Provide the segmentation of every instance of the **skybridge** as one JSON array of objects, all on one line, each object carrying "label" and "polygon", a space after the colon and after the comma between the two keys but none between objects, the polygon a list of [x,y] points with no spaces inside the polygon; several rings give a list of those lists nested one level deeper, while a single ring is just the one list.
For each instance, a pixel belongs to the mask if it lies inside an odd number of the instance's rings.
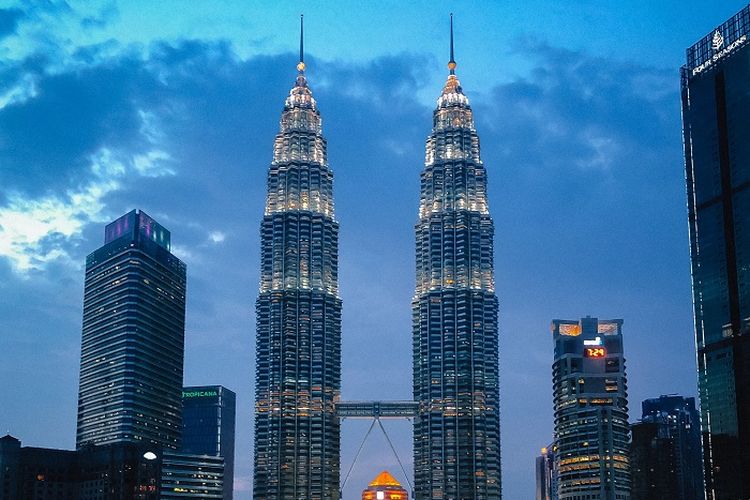
[{"label": "skybridge", "polygon": [[367,401],[339,401],[336,405],[337,414],[342,421],[346,419],[372,419],[372,423],[369,427],[356,453],[353,461],[340,487],[340,497],[342,497],[344,488],[357,462],[365,443],[371,432],[376,425],[380,428],[407,481],[413,499],[414,493],[411,481],[381,420],[386,419],[402,419],[411,420],[417,416],[419,404],[414,401],[381,401],[369,400]]},{"label": "skybridge", "polygon": [[341,419],[350,418],[367,419],[371,418],[376,419],[412,419],[417,415],[418,407],[418,403],[413,401],[341,401],[336,404],[337,414]]}]

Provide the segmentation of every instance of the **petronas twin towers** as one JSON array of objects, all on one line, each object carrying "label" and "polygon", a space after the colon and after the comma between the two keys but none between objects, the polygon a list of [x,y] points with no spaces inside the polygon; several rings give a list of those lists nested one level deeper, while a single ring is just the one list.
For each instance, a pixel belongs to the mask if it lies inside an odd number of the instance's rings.
[{"label": "petronas twin towers", "polygon": [[[416,236],[416,289],[413,301],[413,395],[418,408],[414,417],[414,494],[417,500],[497,499],[501,498],[498,371],[497,299],[494,290],[493,261],[493,225],[486,198],[486,172],[481,160],[472,111],[455,73],[451,22],[450,74],[434,111],[432,132],[427,141]],[[268,192],[261,232],[261,273],[257,312],[254,498],[272,500],[338,499],[340,495],[340,418],[337,411],[340,401],[341,375],[341,300],[338,295],[338,224],[334,217],[332,182],[319,110],[306,81],[301,37],[297,80],[285,102],[268,177]]]}]

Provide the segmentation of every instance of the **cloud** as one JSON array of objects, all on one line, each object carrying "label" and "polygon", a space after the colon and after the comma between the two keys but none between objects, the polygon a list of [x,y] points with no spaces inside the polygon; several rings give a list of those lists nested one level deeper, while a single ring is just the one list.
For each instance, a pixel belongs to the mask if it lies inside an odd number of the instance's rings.
[{"label": "cloud", "polygon": [[1,39],[15,32],[18,22],[25,16],[24,12],[19,9],[0,9],[0,39]]},{"label": "cloud", "polygon": [[103,6],[102,6],[100,10],[92,15],[87,16],[82,18],[80,22],[81,27],[85,29],[97,29],[105,27],[113,21],[118,19],[119,15],[119,11],[116,2],[110,2]]},{"label": "cloud", "polygon": [[224,242],[225,238],[226,237],[224,233],[220,231],[212,231],[209,235],[209,239],[211,242],[216,244]]},{"label": "cloud", "polygon": [[174,174],[171,170],[160,166],[158,162],[169,157],[165,153],[154,151],[129,157],[128,153],[116,152],[103,148],[90,158],[90,179],[83,185],[58,194],[50,194],[36,198],[30,198],[18,192],[6,192],[7,203],[0,207],[0,255],[9,259],[14,269],[22,274],[32,270],[41,270],[49,263],[56,260],[63,260],[77,269],[81,267],[81,263],[75,263],[68,254],[68,247],[79,242],[84,228],[87,224],[105,222],[109,216],[105,201],[107,196],[121,188],[126,175],[135,173],[145,177],[154,177]]},{"label": "cloud", "polygon": [[545,172],[548,178],[563,172],[574,175],[600,174],[602,178],[616,176],[610,169],[637,168],[651,162],[676,135],[670,131],[679,131],[679,115],[676,76],[674,72],[622,61],[590,56],[585,53],[554,47],[535,39],[522,39],[514,50],[522,53],[533,66],[528,75],[497,86],[487,95],[475,100],[479,125],[498,139],[502,157],[498,160],[535,173]]}]

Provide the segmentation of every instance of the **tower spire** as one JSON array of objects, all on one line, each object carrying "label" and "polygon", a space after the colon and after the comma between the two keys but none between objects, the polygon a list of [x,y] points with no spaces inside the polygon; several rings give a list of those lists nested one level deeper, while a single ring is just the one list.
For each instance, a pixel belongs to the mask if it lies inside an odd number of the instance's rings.
[{"label": "tower spire", "polygon": [[305,69],[304,56],[304,16],[302,13],[300,16],[300,37],[299,58],[299,62],[297,67],[299,74],[303,74]]},{"label": "tower spire", "polygon": [[451,75],[455,75],[455,69],[457,65],[454,59],[454,47],[453,24],[453,12],[450,15],[450,59],[448,63],[448,67]]}]

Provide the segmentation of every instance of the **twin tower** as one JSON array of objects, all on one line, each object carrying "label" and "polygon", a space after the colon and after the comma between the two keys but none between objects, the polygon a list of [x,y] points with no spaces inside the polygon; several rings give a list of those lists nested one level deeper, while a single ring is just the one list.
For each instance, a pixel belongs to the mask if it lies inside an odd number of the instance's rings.
[{"label": "twin tower", "polygon": [[[449,75],[434,112],[432,131],[427,140],[416,235],[416,287],[413,304],[414,489],[415,499],[497,499],[501,498],[497,310],[493,271],[493,223],[487,207],[486,178],[471,108],[455,73],[452,20]],[[338,293],[338,223],[335,219],[332,181],[318,107],[306,80],[301,32],[298,76],[285,102],[268,175],[268,191],[261,231],[261,275],[257,311],[254,495],[257,500],[339,499],[340,475],[341,361],[341,300]]]}]

